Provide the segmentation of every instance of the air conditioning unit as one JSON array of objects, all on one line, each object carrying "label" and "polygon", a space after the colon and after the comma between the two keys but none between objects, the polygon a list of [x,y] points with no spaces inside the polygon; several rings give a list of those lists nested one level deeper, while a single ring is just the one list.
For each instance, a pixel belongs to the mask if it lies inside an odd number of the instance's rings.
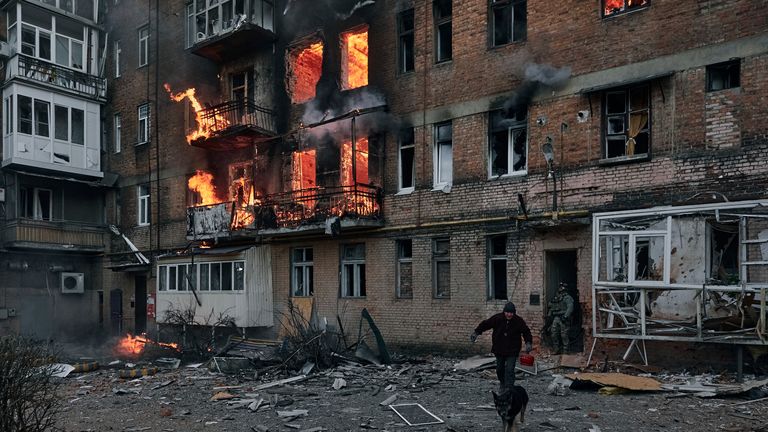
[{"label": "air conditioning unit", "polygon": [[84,293],[84,273],[61,272],[61,288],[62,294],[80,294]]}]

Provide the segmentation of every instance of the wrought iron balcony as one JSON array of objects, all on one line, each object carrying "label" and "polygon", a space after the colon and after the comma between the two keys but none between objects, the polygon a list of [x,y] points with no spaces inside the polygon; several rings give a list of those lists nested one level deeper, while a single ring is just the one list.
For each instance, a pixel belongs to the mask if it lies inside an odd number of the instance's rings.
[{"label": "wrought iron balcony", "polygon": [[273,111],[259,106],[248,100],[232,100],[205,109],[198,113],[198,121],[206,126],[211,133],[208,137],[196,139],[191,144],[198,147],[217,150],[227,150],[246,147],[265,139],[276,135],[275,115]]},{"label": "wrought iron balcony", "polygon": [[17,78],[35,81],[79,95],[105,101],[107,85],[106,79],[57,65],[49,62],[25,55],[17,54],[9,60],[6,75],[6,80]]},{"label": "wrought iron balcony", "polygon": [[339,229],[354,228],[378,227],[383,224],[381,207],[382,201],[382,192],[380,187],[360,184],[356,186],[343,186],[328,188],[313,188],[269,195],[257,198],[257,204],[238,206],[231,202],[188,208],[188,239],[208,239],[234,236],[239,237],[257,235],[291,234],[291,232],[324,231],[329,220],[334,223],[337,219]]},{"label": "wrought iron balcony", "polygon": [[237,2],[221,0],[194,0],[192,5],[194,13],[195,27],[191,52],[217,62],[227,61],[274,42],[277,38],[274,29],[274,2],[270,0],[246,0]]},{"label": "wrought iron balcony", "polygon": [[82,252],[103,252],[105,248],[105,229],[102,225],[68,221],[52,221],[23,218],[8,220],[2,230],[2,239],[5,248],[15,248],[51,250]]}]

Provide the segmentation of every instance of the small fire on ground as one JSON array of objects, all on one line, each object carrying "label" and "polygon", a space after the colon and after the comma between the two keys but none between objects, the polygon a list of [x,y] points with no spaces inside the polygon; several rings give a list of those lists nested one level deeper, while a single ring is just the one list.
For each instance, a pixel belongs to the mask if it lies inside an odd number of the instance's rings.
[{"label": "small fire on ground", "polygon": [[144,334],[137,336],[127,334],[126,336],[120,339],[115,347],[116,354],[124,356],[137,356],[141,354],[147,345],[167,348],[179,351],[178,343],[163,343],[154,341],[150,339]]}]

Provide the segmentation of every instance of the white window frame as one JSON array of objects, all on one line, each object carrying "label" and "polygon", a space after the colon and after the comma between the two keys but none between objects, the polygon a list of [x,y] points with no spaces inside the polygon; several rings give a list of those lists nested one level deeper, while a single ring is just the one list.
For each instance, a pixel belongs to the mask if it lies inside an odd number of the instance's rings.
[{"label": "white window frame", "polygon": [[[488,160],[488,179],[527,175],[528,171],[529,147],[529,133],[527,121],[527,107],[525,119],[508,119],[509,123],[507,130],[507,174],[494,174],[493,159],[493,134],[500,131],[500,128],[494,129],[492,125],[494,112],[489,113]],[[525,137],[524,149],[525,153],[525,165],[522,169],[514,170],[515,146],[515,134],[519,131],[524,131]]]},{"label": "white window frame", "polygon": [[[35,187],[33,190],[33,219],[38,220],[53,221],[53,203],[54,197],[52,189],[43,188],[39,188]],[[43,217],[42,207],[40,201],[40,192],[47,192],[49,195],[48,209],[48,213],[49,217],[47,219]]]},{"label": "white window frame", "polygon": [[[313,258],[313,247],[300,247],[291,249],[291,297],[311,297],[314,293],[313,287],[314,283]],[[301,272],[301,281],[305,282],[304,286],[299,286],[299,280],[296,276],[297,272]],[[296,253],[301,252],[301,260],[296,260]],[[307,251],[312,251],[312,259],[308,259]],[[310,281],[308,287],[306,281]]]},{"label": "white window frame", "polygon": [[4,109],[5,117],[4,115],[5,124],[4,131],[5,135],[9,135],[15,132],[14,123],[13,124],[15,117],[13,112],[14,106],[14,95],[10,95],[4,99]]},{"label": "white window frame", "polygon": [[[453,134],[452,121],[449,121],[435,124],[433,128],[434,135],[433,158],[433,186],[435,190],[443,189],[452,184],[453,177],[452,174],[453,169],[452,164],[453,159],[452,154]],[[448,140],[439,140],[439,129],[448,126],[451,138]],[[446,159],[449,163],[444,166],[441,162],[443,159],[442,154],[448,148],[450,148],[450,157]],[[447,145],[444,143],[450,143]]]},{"label": "white window frame", "polygon": [[138,106],[137,137],[137,145],[144,144],[149,142],[149,133],[150,129],[149,125],[150,121],[151,109],[150,104],[146,103]]},{"label": "white window frame", "polygon": [[118,40],[114,42],[114,74],[115,78],[121,77],[121,50],[120,41]]},{"label": "white window frame", "polygon": [[185,48],[189,48],[195,43],[196,39],[195,13],[194,8],[194,3],[190,1],[185,7]]},{"label": "white window frame", "polygon": [[[340,293],[342,298],[365,298],[367,293],[362,292],[362,288],[365,283],[365,243],[354,243],[350,244],[343,244],[341,254],[341,289]],[[346,258],[346,251],[350,248],[356,248],[362,244],[363,255],[362,258],[358,257],[350,258]],[[348,279],[347,272],[348,267],[352,269],[352,280]]]},{"label": "white window frame", "polygon": [[137,218],[138,226],[146,226],[150,225],[150,209],[151,203],[150,201],[151,193],[149,184],[137,185]]},{"label": "white window frame", "polygon": [[[406,131],[401,132],[398,141],[398,194],[405,194],[415,191],[415,182],[416,168],[415,160],[416,156],[415,151],[415,131],[410,127],[410,132]],[[413,157],[411,171],[411,185],[407,187],[403,187],[403,152],[409,149],[413,151]],[[410,143],[404,142],[404,134],[410,134]]]},{"label": "white window frame", "polygon": [[[396,278],[396,297],[399,299],[413,299],[413,257],[412,253],[413,249],[413,243],[412,239],[401,239],[396,241],[396,255],[397,259]],[[411,264],[411,291],[410,295],[403,295],[401,291],[401,275],[402,271],[400,267],[404,264]],[[402,256],[402,245],[406,242],[410,242],[411,256],[409,257]]]},{"label": "white window frame", "polygon": [[[502,300],[507,299],[507,297],[499,298],[496,297],[493,267],[494,262],[503,261],[505,265],[505,269],[507,268],[508,262],[507,246],[508,238],[506,234],[501,234],[497,235],[492,235],[487,238],[487,279],[488,283],[487,298],[490,300]],[[504,254],[494,254],[493,245],[494,240],[498,238],[504,238]],[[504,278],[505,276],[505,284],[507,288],[507,294],[509,289],[509,280],[508,275],[505,270]]]},{"label": "white window frame", "polygon": [[114,114],[113,131],[114,153],[121,153],[121,135],[122,131],[121,118],[121,114],[117,113],[118,114]]},{"label": "white window frame", "polygon": [[[224,260],[222,261],[207,261],[191,263],[179,263],[158,265],[157,292],[190,292],[194,290],[199,293],[214,294],[244,294],[247,286],[247,276],[245,260]],[[230,266],[231,270],[229,285],[231,289],[223,289],[224,283],[222,278],[225,266]],[[212,289],[213,276],[211,270],[215,265],[218,270],[218,289]],[[236,274],[237,270],[243,272],[241,284],[236,284],[237,279]],[[207,269],[204,281],[203,274],[203,268]],[[191,278],[186,278],[186,275],[191,275]],[[173,274],[173,281],[170,279]]]},{"label": "white window frame", "polygon": [[[441,237],[432,239],[432,262],[433,298],[438,299],[450,299],[451,295],[451,282],[450,250],[451,246],[450,237]],[[447,292],[443,293],[438,293],[438,263],[448,262],[449,279],[448,277],[449,283]],[[437,246],[438,242],[448,242],[448,252],[437,252]]]},{"label": "white window frame", "polygon": [[148,65],[149,49],[149,27],[150,26],[146,25],[138,29],[138,67],[142,67]]}]

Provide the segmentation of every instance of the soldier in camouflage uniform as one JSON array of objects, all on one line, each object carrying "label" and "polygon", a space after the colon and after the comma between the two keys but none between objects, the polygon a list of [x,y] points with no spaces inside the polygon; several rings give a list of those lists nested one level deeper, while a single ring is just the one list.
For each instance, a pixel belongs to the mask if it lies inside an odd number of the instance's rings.
[{"label": "soldier in camouflage uniform", "polygon": [[568,334],[570,327],[572,314],[574,306],[573,299],[567,291],[567,284],[561,281],[556,295],[549,301],[548,313],[552,323],[550,329],[550,334],[553,346],[557,354],[568,351],[570,343]]}]

